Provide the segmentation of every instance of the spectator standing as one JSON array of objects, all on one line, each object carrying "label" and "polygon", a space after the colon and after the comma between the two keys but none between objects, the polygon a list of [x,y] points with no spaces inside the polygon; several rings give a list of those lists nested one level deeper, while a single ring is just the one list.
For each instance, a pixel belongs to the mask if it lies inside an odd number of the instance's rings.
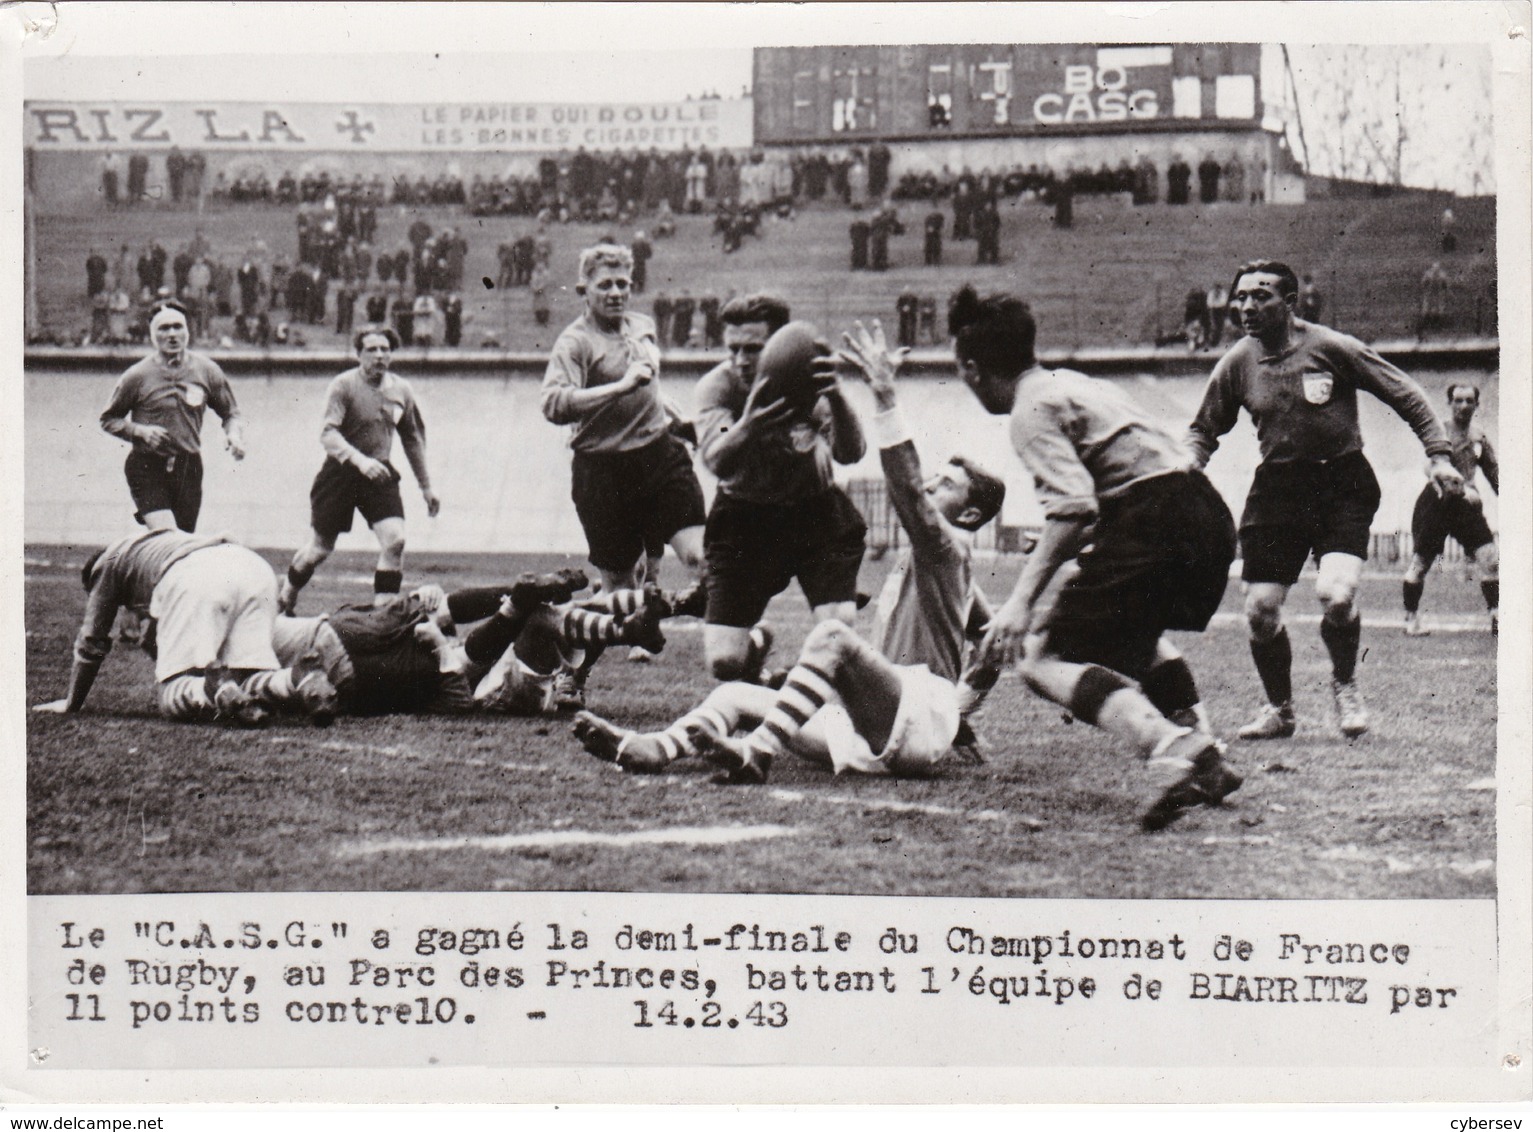
[{"label": "spectator standing", "polygon": [[1173,205],[1184,205],[1190,202],[1191,166],[1177,153],[1167,171],[1167,203]]},{"label": "spectator standing", "polygon": [[644,293],[647,285],[647,265],[653,254],[653,247],[645,232],[641,230],[635,232],[631,248],[634,260],[633,291],[637,294]]},{"label": "spectator standing", "polygon": [[870,224],[863,218],[859,216],[854,219],[849,227],[849,234],[851,243],[850,270],[867,270],[869,263]]},{"label": "spectator standing", "polygon": [[1226,201],[1242,204],[1246,199],[1246,184],[1245,167],[1238,154],[1232,153],[1223,168],[1223,196]]},{"label": "spectator standing", "polygon": [[101,190],[108,205],[115,206],[119,201],[121,163],[117,153],[108,150],[100,160],[100,176]]},{"label": "spectator standing", "polygon": [[696,311],[696,302],[686,289],[682,289],[674,300],[672,312],[672,343],[678,347],[686,347],[692,334],[693,321]]},{"label": "spectator standing", "polygon": [[1219,201],[1219,182],[1222,171],[1218,162],[1212,154],[1207,154],[1198,167],[1199,189],[1200,203],[1211,204]]},{"label": "spectator standing", "polygon": [[907,288],[900,293],[896,299],[897,327],[897,340],[900,347],[910,348],[916,344],[919,298]]},{"label": "spectator standing", "polygon": [[938,266],[942,263],[943,243],[943,230],[945,222],[945,214],[935,209],[927,215],[924,225],[924,241],[923,250],[925,266]]},{"label": "spectator standing", "polygon": [[106,260],[97,249],[92,248],[86,260],[87,288],[87,298],[93,299],[99,294],[107,289],[107,279],[109,268]]},{"label": "spectator standing", "polygon": [[1322,318],[1323,296],[1310,274],[1303,274],[1301,281],[1298,300],[1298,315],[1304,322],[1317,322]]},{"label": "spectator standing", "polygon": [[1216,281],[1207,291],[1207,302],[1209,321],[1208,346],[1216,346],[1220,343],[1229,311],[1230,298],[1228,288],[1223,282]]}]

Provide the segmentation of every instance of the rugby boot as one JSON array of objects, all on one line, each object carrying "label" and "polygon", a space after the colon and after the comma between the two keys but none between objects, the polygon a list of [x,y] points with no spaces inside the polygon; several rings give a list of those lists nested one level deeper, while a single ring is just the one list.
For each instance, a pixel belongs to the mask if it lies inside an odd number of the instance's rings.
[{"label": "rugby boot", "polygon": [[1296,723],[1292,703],[1288,702],[1281,705],[1264,704],[1255,719],[1238,729],[1237,738],[1246,741],[1252,741],[1289,738],[1295,733]]},{"label": "rugby boot", "polygon": [[[748,654],[746,667],[740,676],[741,682],[766,685],[766,663],[772,651],[775,640],[774,629],[767,622],[759,622],[751,631],[758,639],[752,641]],[[774,687],[781,688],[781,682]],[[786,681],[786,673],[782,678]]]},{"label": "rugby boot", "polygon": [[555,710],[561,714],[582,710],[586,705],[584,681],[577,672],[567,669],[562,669],[553,678],[552,691]]},{"label": "rugby boot", "polygon": [[338,692],[324,670],[322,660],[318,653],[310,652],[305,654],[292,669],[292,678],[294,691],[293,704],[315,727],[328,727],[334,720],[338,707]]},{"label": "rugby boot", "polygon": [[603,761],[616,763],[624,771],[637,774],[660,774],[669,766],[669,761],[659,743],[653,737],[619,728],[591,712],[581,711],[576,714],[572,732],[587,753]]},{"label": "rugby boot", "polygon": [[[220,675],[216,680],[216,685],[210,695],[216,711],[215,720],[238,727],[253,728],[263,726],[269,718],[267,711],[236,682]],[[210,674],[209,683],[215,683],[215,677]]]},{"label": "rugby boot", "polygon": [[569,600],[573,592],[584,587],[585,579],[584,574],[576,571],[580,585],[566,570],[548,574],[524,573],[514,582],[508,595],[516,609],[527,610],[543,604],[559,604]]},{"label": "rugby boot", "polygon": [[1404,632],[1407,637],[1425,637],[1431,635],[1431,630],[1423,624],[1418,612],[1406,612],[1405,617]]},{"label": "rugby boot", "polygon": [[722,785],[763,785],[767,780],[772,760],[770,754],[759,750],[746,741],[718,735],[709,728],[699,725],[688,726],[688,737],[697,753],[720,769],[721,773],[713,778],[714,783]]},{"label": "rugby boot", "polygon": [[1332,680],[1332,688],[1336,709],[1338,726],[1343,735],[1350,739],[1360,736],[1368,731],[1370,723],[1369,715],[1356,682]]},{"label": "rugby boot", "polygon": [[1182,735],[1173,741],[1160,758],[1169,760],[1184,759],[1189,763],[1188,769],[1170,785],[1141,817],[1141,827],[1146,832],[1160,831],[1179,819],[1187,810],[1200,805],[1218,804],[1226,794],[1238,788],[1242,781],[1239,776],[1225,770],[1219,750],[1218,741],[1206,733],[1192,731]]}]

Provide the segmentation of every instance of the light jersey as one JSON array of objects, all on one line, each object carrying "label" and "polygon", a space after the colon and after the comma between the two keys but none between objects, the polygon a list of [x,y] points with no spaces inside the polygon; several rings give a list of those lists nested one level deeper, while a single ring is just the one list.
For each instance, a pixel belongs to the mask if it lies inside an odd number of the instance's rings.
[{"label": "light jersey", "polygon": [[1417,434],[1429,456],[1451,454],[1443,427],[1417,383],[1362,342],[1324,326],[1295,320],[1289,345],[1278,355],[1266,355],[1260,340],[1249,336],[1236,343],[1215,366],[1187,439],[1199,467],[1207,464],[1221,437],[1233,427],[1243,406],[1254,420],[1263,463],[1325,462],[1363,450],[1358,418],[1357,390],[1366,390],[1396,411]]},{"label": "light jersey", "polygon": [[230,543],[226,537],[198,535],[170,529],[143,532],[117,540],[104,550],[95,565],[96,582],[91,589],[85,614],[74,647],[74,657],[78,662],[100,664],[112,647],[111,634],[118,608],[130,607],[146,617],[154,590],[169,568],[196,551]]},{"label": "light jersey", "polygon": [[206,409],[211,406],[225,424],[239,416],[233,391],[221,368],[207,356],[187,352],[178,366],[167,365],[157,352],[137,362],[121,375],[100,418],[101,427],[108,433],[133,442],[136,449],[143,446],[132,438],[133,425],[155,425],[166,429],[176,452],[191,455],[201,452],[201,431]]},{"label": "light jersey", "polygon": [[629,451],[643,448],[667,433],[669,422],[661,397],[657,378],[591,411],[580,413],[569,404],[572,392],[621,381],[632,361],[648,361],[658,378],[660,357],[654,323],[648,316],[626,311],[618,332],[604,332],[586,312],[576,319],[560,334],[553,347],[543,381],[541,408],[551,423],[572,425],[571,448],[588,453]]},{"label": "light jersey", "polygon": [[957,684],[963,669],[966,631],[974,601],[970,538],[944,521],[926,497],[918,455],[897,411],[874,417],[889,498],[911,543],[902,551],[884,585],[877,604],[874,639],[880,652],[896,665],[925,665],[933,673]]},{"label": "light jersey", "polygon": [[[740,453],[731,475],[719,478],[719,491],[733,499],[762,504],[787,505],[818,496],[834,484],[832,445],[833,413],[822,397],[815,404],[811,421],[795,421],[760,437],[749,449]],[[695,421],[699,453],[704,465],[715,475],[718,444],[740,418],[751,387],[737,376],[732,365],[725,361],[699,380],[695,396]]]},{"label": "light jersey", "polygon": [[1189,454],[1170,436],[1145,420],[1142,410],[1116,385],[1072,370],[1035,367],[1023,373],[1009,424],[1013,447],[1033,477],[1037,497],[1046,518],[1090,518],[1098,513],[1098,500],[1111,498],[1144,479],[1188,468]]},{"label": "light jersey", "polygon": [[386,462],[390,459],[394,435],[398,433],[419,479],[420,468],[414,451],[425,440],[425,427],[413,392],[407,382],[391,372],[386,372],[378,386],[369,384],[358,367],[339,374],[329,385],[321,439],[327,454],[347,463],[355,452],[359,452],[373,459]]},{"label": "light jersey", "polygon": [[1489,439],[1477,423],[1471,421],[1467,429],[1460,429],[1450,416],[1446,423],[1446,432],[1452,450],[1450,458],[1468,486],[1474,483],[1477,470],[1483,470],[1493,490],[1499,494],[1499,464],[1493,447]]}]

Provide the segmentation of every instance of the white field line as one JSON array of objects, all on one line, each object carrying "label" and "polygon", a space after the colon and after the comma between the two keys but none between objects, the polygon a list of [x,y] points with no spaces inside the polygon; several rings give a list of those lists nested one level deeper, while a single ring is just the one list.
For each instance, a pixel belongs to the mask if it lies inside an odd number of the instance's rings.
[{"label": "white field line", "polygon": [[620,848],[648,845],[720,845],[797,835],[799,831],[792,826],[774,825],[658,828],[619,833],[573,830],[543,831],[531,833],[418,839],[396,839],[356,842],[339,847],[337,856],[351,858],[389,852],[419,852],[469,849],[494,852],[528,849],[594,846]]},{"label": "white field line", "polygon": [[[857,795],[810,793],[770,787],[767,794],[776,800],[793,803],[812,801],[863,809],[957,817],[979,821],[999,821],[1009,817],[1003,812],[989,809],[972,811],[937,804],[906,801],[898,799],[863,797]],[[1034,821],[1023,817],[1024,821]]]},{"label": "white field line", "polygon": [[[1478,633],[1490,637],[1488,616],[1483,614],[1476,618],[1444,620],[1437,620],[1428,616],[1423,619],[1426,627],[1433,633],[1451,634],[1468,633]],[[1398,617],[1363,617],[1364,629],[1392,630],[1403,633],[1404,621],[1402,615]],[[1244,627],[1247,621],[1243,612],[1218,612],[1214,616],[1210,624],[1222,627]],[[1318,625],[1321,620],[1320,614],[1284,612],[1283,619],[1287,622],[1304,625]]]}]

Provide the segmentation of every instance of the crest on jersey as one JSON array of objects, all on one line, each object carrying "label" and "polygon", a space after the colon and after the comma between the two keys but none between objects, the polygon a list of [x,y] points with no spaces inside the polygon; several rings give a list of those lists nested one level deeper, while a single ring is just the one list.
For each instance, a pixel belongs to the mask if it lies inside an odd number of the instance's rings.
[{"label": "crest on jersey", "polygon": [[1332,396],[1334,385],[1334,378],[1328,374],[1304,374],[1303,381],[1305,400],[1314,405],[1323,405],[1328,403]]},{"label": "crest on jersey", "polygon": [[181,393],[184,400],[188,405],[194,408],[199,408],[204,405],[206,398],[205,390],[199,385],[191,384],[182,386]]}]

